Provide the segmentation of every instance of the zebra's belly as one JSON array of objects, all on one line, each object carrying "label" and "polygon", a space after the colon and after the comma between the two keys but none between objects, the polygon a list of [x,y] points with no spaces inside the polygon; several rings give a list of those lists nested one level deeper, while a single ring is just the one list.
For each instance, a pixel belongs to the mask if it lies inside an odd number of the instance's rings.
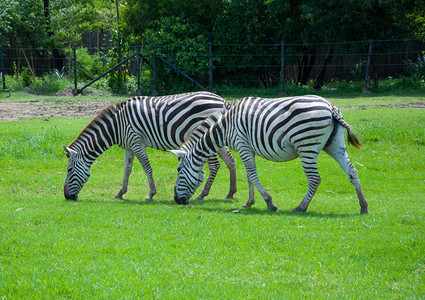
[{"label": "zebra's belly", "polygon": [[294,148],[293,148],[291,144],[287,143],[287,144],[283,143],[282,147],[263,147],[265,148],[252,147],[255,153],[262,158],[272,161],[279,162],[283,162],[292,160],[298,157],[298,155]]}]

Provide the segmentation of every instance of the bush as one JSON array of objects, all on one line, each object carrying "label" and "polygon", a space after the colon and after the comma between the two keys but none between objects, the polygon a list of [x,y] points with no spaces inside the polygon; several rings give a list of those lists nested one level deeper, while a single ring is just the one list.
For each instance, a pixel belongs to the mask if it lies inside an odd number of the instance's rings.
[{"label": "bush", "polygon": [[45,94],[49,95],[54,94],[65,89],[69,84],[68,80],[64,78],[57,76],[58,75],[54,73],[43,76],[42,78],[36,78],[38,79],[34,82],[33,86],[30,87],[29,92],[36,94]]},{"label": "bush", "polygon": [[[98,52],[90,55],[88,48],[81,47],[76,49],[77,65],[77,77],[78,81],[83,81],[92,80],[106,70],[109,62],[111,59],[103,54]],[[72,58],[71,53],[68,53]]]},{"label": "bush", "polygon": [[24,87],[30,87],[33,83],[33,78],[30,71],[27,67],[23,67],[23,71],[21,72],[21,76],[20,76],[22,83]]},{"label": "bush", "polygon": [[416,62],[409,60],[407,62],[407,68],[408,76],[410,76],[416,80],[422,81],[425,80],[425,54],[421,56],[419,55],[416,61]]},{"label": "bush", "polygon": [[32,76],[29,72],[24,70],[17,77],[11,76],[6,76],[6,85],[9,90],[15,92],[25,92],[33,94],[42,94],[51,95],[63,90],[67,88],[71,84],[67,79],[60,75],[59,76],[60,72],[56,71],[50,74],[48,74],[42,77],[38,77],[34,80]]}]

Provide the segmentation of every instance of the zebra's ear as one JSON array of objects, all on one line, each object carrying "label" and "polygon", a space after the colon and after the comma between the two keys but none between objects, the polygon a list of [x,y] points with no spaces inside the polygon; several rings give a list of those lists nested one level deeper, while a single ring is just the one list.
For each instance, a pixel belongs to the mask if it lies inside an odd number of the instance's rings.
[{"label": "zebra's ear", "polygon": [[186,152],[181,150],[167,150],[170,152],[176,155],[177,157],[182,158],[186,156]]},{"label": "zebra's ear", "polygon": [[77,152],[76,151],[64,146],[62,146],[62,147],[66,153],[67,157],[72,157],[77,155]]}]

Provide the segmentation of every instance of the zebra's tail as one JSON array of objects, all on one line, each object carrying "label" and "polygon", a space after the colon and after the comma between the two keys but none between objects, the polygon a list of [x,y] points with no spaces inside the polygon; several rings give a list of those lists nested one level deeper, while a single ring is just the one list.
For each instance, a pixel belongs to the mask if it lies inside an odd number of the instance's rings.
[{"label": "zebra's tail", "polygon": [[344,120],[342,115],[338,108],[332,104],[332,114],[333,118],[345,128],[347,129],[348,137],[347,135],[348,142],[358,149],[359,149],[363,146],[357,136],[353,133],[352,127]]},{"label": "zebra's tail", "polygon": [[353,132],[350,126],[348,129],[347,127],[348,135],[348,142],[354,146],[358,149],[359,149],[363,146],[362,145],[360,141],[356,135]]}]

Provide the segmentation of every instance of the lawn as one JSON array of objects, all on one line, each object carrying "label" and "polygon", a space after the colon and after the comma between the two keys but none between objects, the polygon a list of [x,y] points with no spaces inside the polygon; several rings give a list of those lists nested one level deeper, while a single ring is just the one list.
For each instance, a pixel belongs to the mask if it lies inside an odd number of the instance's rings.
[{"label": "lawn", "polygon": [[[65,117],[31,118],[0,123],[0,299],[42,298],[46,299],[77,298],[126,299],[145,298],[226,299],[339,298],[361,299],[382,298],[425,298],[425,111],[419,108],[375,107],[393,103],[393,99],[369,98],[363,102],[358,99],[335,100],[336,105],[343,107],[365,105],[370,108],[343,110],[344,116],[364,145],[361,151],[349,146],[348,153],[359,174],[365,196],[369,202],[370,215],[362,216],[354,188],[336,162],[323,153],[318,162],[322,183],[307,212],[293,214],[289,211],[298,205],[307,190],[306,181],[299,159],[283,164],[256,159],[260,179],[280,209],[276,212],[269,212],[257,191],[257,201],[253,208],[241,208],[249,196],[244,167],[237,154],[238,191],[233,199],[224,199],[228,189],[228,172],[223,163],[209,196],[202,200],[193,199],[188,206],[179,206],[172,200],[177,161],[173,154],[154,150],[148,151],[158,192],[153,201],[143,200],[148,191],[148,183],[141,167],[136,161],[124,201],[112,199],[120,187],[123,175],[124,151],[115,146],[103,154],[93,165],[90,179],[81,191],[78,202],[65,201],[63,191],[67,160],[61,146],[69,144],[90,119]],[[399,98],[396,103],[413,103],[420,100]]]}]

